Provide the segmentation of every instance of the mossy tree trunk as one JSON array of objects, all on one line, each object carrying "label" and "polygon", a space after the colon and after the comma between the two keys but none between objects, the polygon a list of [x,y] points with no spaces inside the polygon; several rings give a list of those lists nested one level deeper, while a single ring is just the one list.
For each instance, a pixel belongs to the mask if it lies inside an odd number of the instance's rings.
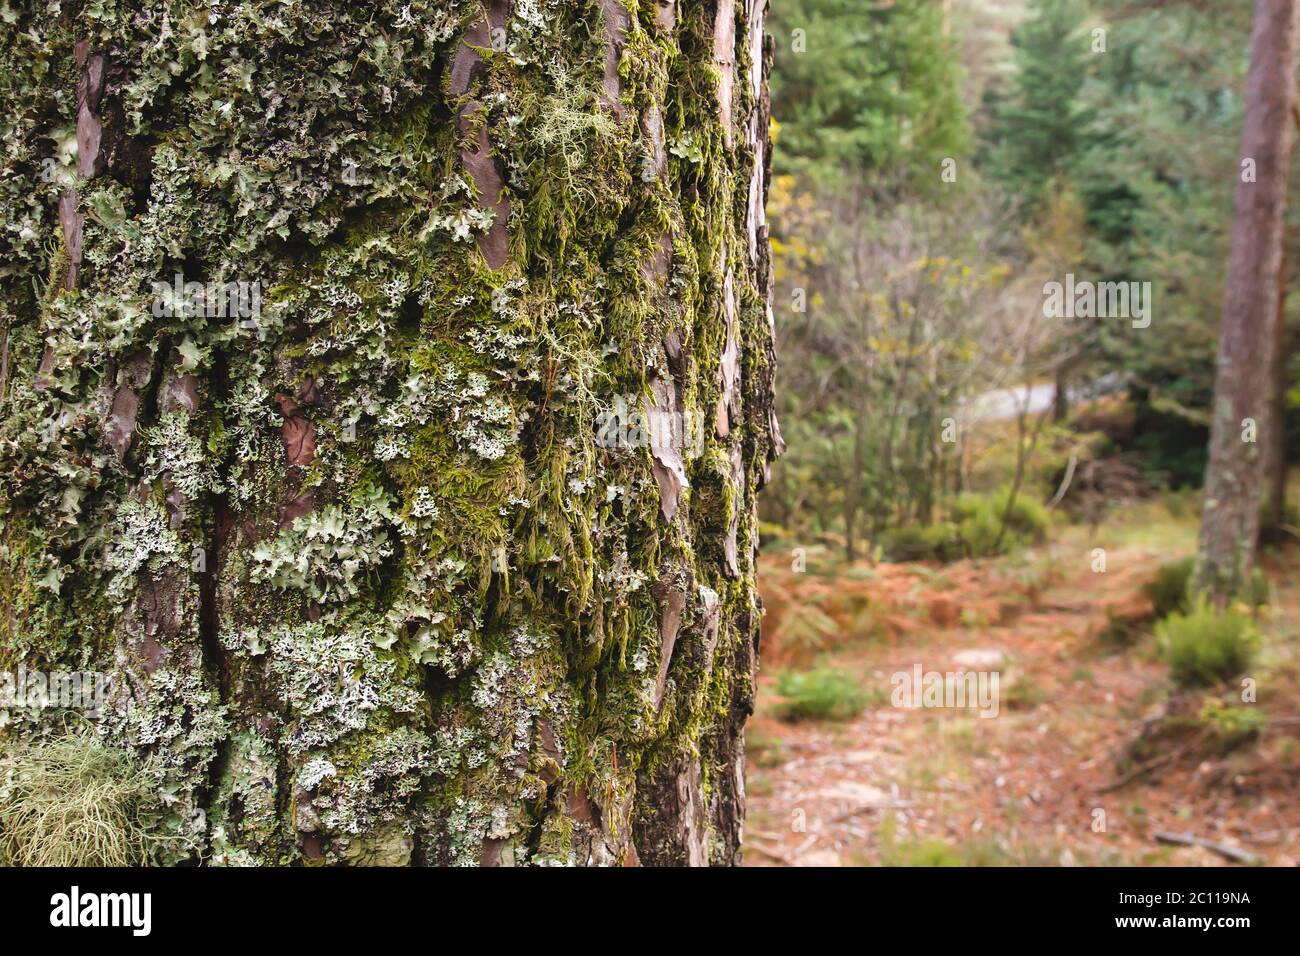
[{"label": "mossy tree trunk", "polygon": [[[772,409],[773,361],[765,203],[769,149],[763,0],[535,0],[162,4],[112,0],[22,7],[0,27],[4,97],[3,423],[0,428],[0,667],[112,671],[111,705],[96,719],[108,739],[161,765],[169,804],[164,862],[738,863],[744,804],[742,728],[753,699],[760,607],[755,585],[755,496],[781,443]],[[188,283],[242,283],[242,298],[193,300]],[[41,734],[55,714],[19,714],[8,734]]]},{"label": "mossy tree trunk", "polygon": [[1297,35],[1298,0],[1258,0],[1255,10],[1250,67],[1245,88],[1240,180],[1237,186],[1231,248],[1218,355],[1197,577],[1197,585],[1221,605],[1238,591],[1251,573],[1256,550],[1264,485],[1263,460],[1269,436],[1259,430],[1284,427],[1271,419],[1272,345],[1279,301],[1288,170],[1290,165]]}]

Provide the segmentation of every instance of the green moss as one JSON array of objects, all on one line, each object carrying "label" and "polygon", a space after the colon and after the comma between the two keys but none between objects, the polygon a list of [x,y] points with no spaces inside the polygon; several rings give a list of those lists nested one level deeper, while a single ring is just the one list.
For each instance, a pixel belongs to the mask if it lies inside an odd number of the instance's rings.
[{"label": "green moss", "polygon": [[[72,28],[52,10],[19,11],[15,43],[0,53],[0,85],[21,105],[0,171],[15,265],[0,281],[12,368],[0,434],[0,599],[14,612],[0,622],[0,659],[124,666],[143,694],[105,719],[104,732],[156,758],[174,809],[165,824],[191,858],[220,863],[395,862],[415,851],[437,862],[478,862],[485,839],[501,843],[515,861],[569,862],[577,838],[564,793],[583,787],[613,820],[653,772],[686,756],[701,762],[707,794],[724,768],[713,756],[751,677],[738,663],[752,639],[754,475],[768,452],[767,422],[736,421],[727,440],[709,433],[674,522],[663,522],[649,449],[598,448],[593,424],[617,396],[649,396],[651,380],[673,374],[663,339],[680,340],[683,410],[712,419],[727,332],[721,297],[728,269],[734,278],[738,342],[745,343],[742,404],[764,370],[770,333],[743,235],[750,166],[718,126],[710,9],[684,6],[676,30],[660,30],[648,5],[634,4],[618,67],[620,110],[602,101],[604,35],[597,4],[515,3],[504,50],[483,50],[470,92],[452,102],[447,73],[479,4],[276,7],[232,2],[216,20],[174,16],[164,31],[158,9],[111,1],[75,33],[116,64],[106,142],[134,158],[83,186],[86,252],[75,290],[62,290],[68,264],[57,221],[58,184],[27,192],[50,129],[67,141],[76,113]],[[494,271],[476,250],[489,226],[452,117],[472,101],[506,184],[511,259]],[[153,314],[151,287],[181,272],[187,281],[257,280],[262,313],[244,325],[224,317]],[[679,581],[690,594],[661,707],[654,703],[664,579]],[[120,457],[108,440],[113,399],[129,385],[140,409],[129,452]],[[195,409],[165,404],[164,379],[176,362],[197,381]],[[640,121],[653,107],[675,149],[660,176]],[[747,45],[738,43],[736,117],[748,117]],[[730,577],[720,540],[734,524],[741,569]],[[289,433],[311,436],[309,462],[286,461]],[[668,277],[649,267],[667,238],[673,249]],[[733,484],[731,453],[741,448],[745,487]],[[540,758],[542,724],[551,728],[556,754]],[[42,388],[34,378],[48,346],[53,365]]]}]

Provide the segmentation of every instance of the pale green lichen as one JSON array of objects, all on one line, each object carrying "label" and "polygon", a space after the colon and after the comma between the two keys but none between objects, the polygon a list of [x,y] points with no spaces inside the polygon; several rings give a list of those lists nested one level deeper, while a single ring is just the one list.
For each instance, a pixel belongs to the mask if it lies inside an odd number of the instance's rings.
[{"label": "pale green lichen", "polygon": [[314,513],[298,518],[291,529],[268,541],[259,542],[254,548],[252,579],[279,589],[297,589],[317,601],[343,603],[356,598],[364,586],[375,581],[380,568],[395,552],[383,511],[370,507],[351,509],[330,505]]},{"label": "pale green lichen", "polygon": [[153,501],[140,502],[128,499],[119,504],[102,563],[111,576],[104,595],[110,600],[122,604],[133,594],[141,572],[157,575],[164,568],[181,562],[184,556],[181,538],[170,528],[170,519],[165,510]]},{"label": "pale green lichen", "polygon": [[[763,387],[770,331],[747,257],[743,218],[752,159],[725,144],[716,109],[711,8],[683,5],[673,30],[657,27],[651,5],[632,2],[618,66],[620,109],[602,100],[605,38],[597,2],[515,0],[500,49],[485,49],[465,97],[450,98],[447,71],[482,5],[464,1],[163,6],[104,0],[89,19],[24,8],[0,57],[0,89],[15,108],[0,126],[1,330],[11,359],[0,429],[0,598],[0,663],[32,658],[123,669],[123,694],[103,731],[158,759],[174,856],[226,864],[383,861],[479,862],[489,840],[508,862],[569,863],[590,832],[569,819],[565,793],[584,787],[598,803],[628,801],[681,758],[701,760],[706,795],[731,771],[713,758],[751,678],[738,666],[753,635],[752,494],[770,443],[766,419],[741,417],[727,440],[708,434],[673,522],[663,522],[649,448],[600,448],[595,422],[621,396],[648,397],[651,378],[677,377],[683,415],[715,407],[727,324],[721,308],[725,248],[737,287],[743,404]],[[56,212],[72,164],[78,78],[75,42],[114,63],[104,140],[116,163],[78,189],[87,218],[77,288],[63,288],[69,262]],[[153,313],[151,289],[181,273],[187,282],[259,281],[263,307],[253,319]],[[509,221],[495,223],[465,168],[454,116],[471,101],[504,177]],[[658,582],[679,576],[716,595],[716,609],[691,599],[661,709],[652,700],[660,648]],[[106,441],[111,400],[140,371],[138,426],[124,455]],[[195,376],[196,408],[166,406],[161,378],[178,371]],[[490,270],[476,246],[501,224],[510,236],[510,261]],[[283,432],[288,415],[313,438],[310,461],[289,464]],[[639,121],[654,109],[670,149],[661,172]],[[699,651],[701,621],[714,609],[721,622],[711,663]],[[740,575],[728,577],[720,540],[735,524]],[[731,448],[743,449],[746,486],[732,487]],[[736,116],[753,107],[747,83],[737,83]],[[671,331],[682,348],[677,370],[663,343]],[[649,267],[671,241],[668,275]],[[738,43],[737,75],[748,71],[749,44]]]}]

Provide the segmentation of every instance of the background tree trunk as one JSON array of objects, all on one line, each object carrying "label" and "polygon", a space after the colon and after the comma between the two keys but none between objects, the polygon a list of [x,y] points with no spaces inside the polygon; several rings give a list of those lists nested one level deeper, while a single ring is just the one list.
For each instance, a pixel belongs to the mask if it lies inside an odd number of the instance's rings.
[{"label": "background tree trunk", "polygon": [[1238,590],[1252,568],[1258,533],[1262,485],[1263,434],[1253,441],[1242,440],[1246,419],[1268,428],[1272,330],[1277,314],[1294,96],[1297,26],[1295,0],[1257,0],[1250,66],[1245,93],[1241,159],[1254,161],[1255,181],[1239,181],[1218,358],[1197,581],[1219,604]]},{"label": "background tree trunk", "polygon": [[1270,367],[1269,425],[1265,440],[1265,503],[1260,531],[1261,541],[1284,538],[1283,526],[1286,520],[1287,482],[1289,467],[1289,455],[1286,418],[1290,345],[1286,314],[1289,244],[1284,241],[1284,252],[1279,271],[1279,292],[1272,337]]},{"label": "background tree trunk", "polygon": [[[112,704],[99,719],[109,739],[157,758],[170,799],[165,862],[738,863],[744,803],[742,728],[753,699],[760,607],[754,581],[755,496],[781,443],[772,408],[773,353],[765,202],[769,154],[763,0],[501,0],[251,7],[230,3],[182,20],[159,5],[126,0],[95,16],[28,6],[9,26],[0,71],[18,90],[2,170],[7,212],[3,304],[7,376],[0,439],[0,667],[83,668],[114,672]],[[162,291],[176,277],[195,283],[247,282],[245,308],[168,309]]]},{"label": "background tree trunk", "polygon": [[1054,388],[1052,406],[1052,419],[1054,424],[1061,425],[1067,421],[1070,412],[1069,393],[1069,376],[1065,361],[1061,360],[1056,366],[1054,373]]}]

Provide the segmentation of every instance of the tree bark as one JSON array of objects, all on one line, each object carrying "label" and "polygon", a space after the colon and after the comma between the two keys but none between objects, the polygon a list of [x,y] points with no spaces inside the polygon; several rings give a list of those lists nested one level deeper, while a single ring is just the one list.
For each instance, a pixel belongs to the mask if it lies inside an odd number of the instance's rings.
[{"label": "tree bark", "polygon": [[1290,343],[1287,326],[1286,311],[1288,276],[1286,243],[1284,238],[1284,250],[1279,269],[1278,298],[1272,335],[1270,367],[1270,387],[1268,429],[1265,438],[1265,503],[1260,532],[1262,541],[1282,537],[1286,515],[1287,482],[1289,467],[1286,418]]},{"label": "tree bark", "polygon": [[1297,36],[1297,5],[1295,0],[1257,0],[1250,65],[1245,92],[1241,160],[1254,163],[1254,179],[1243,172],[1238,186],[1218,359],[1197,578],[1198,586],[1208,592],[1221,605],[1239,589],[1252,570],[1257,542],[1263,478],[1259,427],[1270,427],[1268,411],[1273,324],[1277,314],[1290,147]]},{"label": "tree bark", "polygon": [[1061,425],[1065,423],[1068,418],[1070,410],[1069,397],[1069,375],[1065,362],[1061,361],[1057,364],[1054,374],[1054,388],[1052,410],[1052,419],[1054,424]]},{"label": "tree bark", "polygon": [[[161,5],[125,0],[91,17],[30,4],[7,26],[0,70],[24,86],[5,159],[7,270],[2,272],[7,375],[0,444],[0,668],[95,669],[115,678],[98,726],[108,739],[162,765],[169,801],[161,862],[461,864],[738,864],[744,813],[744,721],[752,709],[761,604],[755,586],[756,496],[782,443],[771,404],[774,363],[765,200],[769,176],[766,0],[402,0],[260,8],[218,3],[207,18],[178,20]],[[39,177],[57,131],[75,127],[79,176]],[[190,284],[244,283],[243,296],[191,308]],[[37,733],[34,718],[7,733]]]}]

